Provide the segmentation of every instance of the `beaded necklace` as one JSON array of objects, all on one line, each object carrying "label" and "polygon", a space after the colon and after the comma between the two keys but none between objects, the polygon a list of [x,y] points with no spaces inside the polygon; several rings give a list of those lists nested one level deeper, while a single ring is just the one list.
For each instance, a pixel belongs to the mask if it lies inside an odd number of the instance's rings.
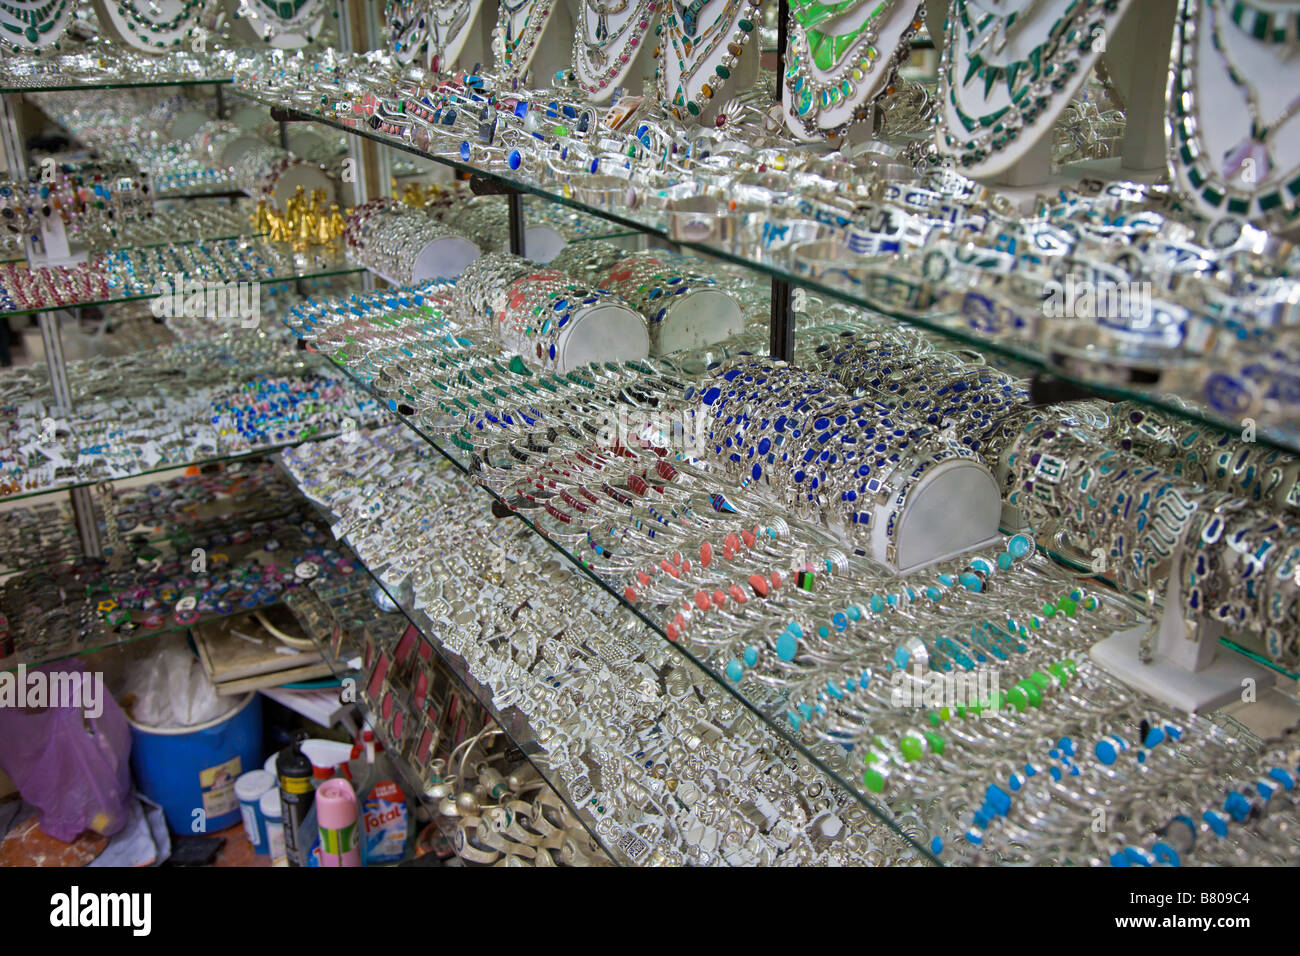
[{"label": "beaded necklace", "polygon": [[[1009,146],[1042,117],[1055,115],[1060,93],[1079,78],[1082,68],[1094,54],[1093,39],[1099,31],[1108,31],[1126,7],[1126,0],[1071,0],[1047,27],[1041,14],[1034,23],[1046,25],[1035,30],[1043,38],[1022,57],[999,63],[991,62],[984,51],[994,37],[1005,34],[1006,24],[998,22],[1019,14],[973,16],[970,8],[980,6],[975,0],[954,0],[940,72],[942,95],[949,121],[943,128],[939,144],[944,152],[955,157],[965,170],[981,166]],[[999,84],[1005,84],[1008,103],[995,109],[986,109]],[[957,62],[965,61],[964,73],[958,76]],[[982,87],[974,84],[976,78],[983,80]]]},{"label": "beaded necklace", "polygon": [[[853,101],[861,85],[873,77],[882,57],[893,51],[882,51],[878,44],[880,28],[896,10],[895,0],[862,0],[827,4],[814,0],[793,0],[790,7],[791,31],[784,81],[791,96],[792,115],[801,121],[804,131],[809,135],[829,131],[823,128],[822,113]],[[835,24],[854,11],[867,8],[866,16],[854,27],[836,33]],[[899,40],[904,42],[922,23],[915,18]]]},{"label": "beaded necklace", "polygon": [[[523,73],[533,57],[537,43],[546,27],[552,10],[551,0],[521,0],[513,6],[506,0],[501,0],[493,41],[493,45],[499,69],[508,76],[517,77]],[[515,16],[526,9],[521,32],[515,34]]]},{"label": "beaded necklace", "polygon": [[[1243,189],[1240,183],[1229,183],[1223,171],[1209,158],[1199,116],[1202,94],[1198,86],[1204,66],[1198,62],[1199,29],[1208,29],[1217,44],[1214,21],[1206,25],[1205,16],[1216,17],[1219,11],[1231,11],[1224,1],[1217,9],[1209,0],[1182,0],[1175,26],[1175,39],[1167,99],[1167,125],[1171,132],[1169,146],[1171,171],[1182,195],[1192,198],[1206,216],[1239,216],[1267,226],[1284,228],[1300,216],[1300,175],[1288,173],[1265,178],[1260,174],[1254,189]],[[1252,136],[1261,132],[1256,117],[1252,117],[1256,124],[1251,136],[1218,160],[1237,164],[1239,172],[1242,160],[1258,154],[1258,146],[1267,147],[1267,141],[1257,142]],[[1240,28],[1254,38],[1255,21],[1243,14],[1241,18],[1249,27]],[[1284,120],[1280,119],[1266,125],[1266,134],[1276,130]],[[1223,62],[1231,76],[1231,63]],[[1283,114],[1291,113],[1293,104]]]},{"label": "beaded necklace", "polygon": [[[660,0],[638,0],[631,13],[611,37],[606,18],[624,12],[628,7],[631,0],[623,0],[615,7],[606,6],[602,0],[586,0],[576,26],[574,48],[576,72],[583,89],[589,93],[595,93],[609,85],[636,55],[639,47],[657,13]],[[590,13],[595,13],[598,19],[595,31],[590,30]],[[596,40],[593,44],[588,38],[594,34]]]},{"label": "beaded necklace", "polygon": [[6,43],[13,51],[27,51],[51,46],[60,39],[74,11],[73,0],[0,0],[0,42]]},{"label": "beaded necklace", "polygon": [[[665,11],[655,33],[661,37],[660,46],[654,53],[659,62],[656,73],[661,102],[676,117],[698,116],[730,76],[755,28],[755,16],[759,7],[759,0],[727,0],[714,21],[702,34],[698,32],[698,15],[711,0],[696,0],[685,6],[675,0]],[[688,93],[693,78],[724,41],[727,50],[711,76],[693,95]],[[666,66],[671,55],[679,68],[676,89],[669,93]],[[689,25],[679,20],[679,10],[682,17],[690,15]]]}]

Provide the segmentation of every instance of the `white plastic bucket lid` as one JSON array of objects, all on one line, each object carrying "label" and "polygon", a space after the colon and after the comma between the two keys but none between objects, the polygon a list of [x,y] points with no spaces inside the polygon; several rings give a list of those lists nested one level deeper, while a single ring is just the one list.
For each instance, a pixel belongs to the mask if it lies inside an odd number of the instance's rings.
[{"label": "white plastic bucket lid", "polygon": [[237,778],[234,785],[235,793],[240,802],[250,803],[257,801],[269,790],[273,789],[276,784],[275,776],[263,769],[257,769],[246,772]]}]

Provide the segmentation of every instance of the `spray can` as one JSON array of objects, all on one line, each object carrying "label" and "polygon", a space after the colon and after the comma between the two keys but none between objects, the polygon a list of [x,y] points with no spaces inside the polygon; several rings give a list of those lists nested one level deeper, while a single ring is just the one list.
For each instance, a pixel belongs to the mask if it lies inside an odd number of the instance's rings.
[{"label": "spray can", "polygon": [[299,846],[299,828],[313,804],[314,792],[312,785],[313,772],[311,761],[301,752],[300,745],[307,735],[301,732],[295,736],[293,743],[279,754],[276,763],[280,794],[286,854],[291,867],[304,865]]},{"label": "spray can", "polygon": [[358,824],[358,812],[356,795],[350,782],[339,777],[325,782],[315,791],[315,802],[317,826],[319,831],[321,867],[358,867],[362,865],[360,832]]}]

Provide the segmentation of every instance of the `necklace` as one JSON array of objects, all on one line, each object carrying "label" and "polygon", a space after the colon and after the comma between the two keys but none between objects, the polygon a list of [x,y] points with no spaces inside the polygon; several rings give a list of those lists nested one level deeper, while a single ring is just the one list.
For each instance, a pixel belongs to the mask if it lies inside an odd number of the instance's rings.
[{"label": "necklace", "polygon": [[459,2],[452,5],[450,16],[445,16],[446,9],[434,3],[432,8],[433,22],[430,30],[428,44],[431,55],[430,64],[435,73],[455,57],[447,53],[455,44],[455,53],[459,53],[459,47],[456,43],[470,22],[471,13],[477,14],[478,9],[471,0],[467,2]]},{"label": "necklace", "polygon": [[210,4],[208,0],[126,0],[100,0],[96,6],[101,23],[106,24],[121,41],[136,48],[152,51],[163,50],[180,44],[196,27]]},{"label": "necklace", "polygon": [[[806,134],[841,133],[850,123],[868,116],[870,104],[862,94],[882,87],[872,80],[882,73],[876,69],[884,58],[891,72],[900,58],[884,56],[898,51],[922,23],[911,0],[871,0],[828,5],[812,0],[791,0],[790,38],[784,81],[791,98],[787,116],[797,118]],[[897,42],[887,51],[879,45],[882,28],[888,34],[890,25],[897,22],[896,15],[907,16],[907,22]],[[836,25],[864,10],[866,14],[853,25],[836,29]],[[837,122],[826,118],[837,113],[843,118]],[[845,108],[857,106],[846,117]]]},{"label": "necklace", "polygon": [[1213,151],[1207,148],[1199,111],[1203,110],[1200,86],[1218,79],[1205,77],[1205,65],[1198,62],[1202,31],[1208,31],[1232,83],[1243,91],[1251,121],[1251,132],[1239,144],[1217,157],[1240,174],[1246,159],[1272,164],[1267,143],[1272,134],[1296,113],[1297,105],[1293,100],[1273,122],[1263,123],[1259,116],[1255,94],[1222,51],[1221,38],[1216,36],[1218,13],[1229,9],[1224,2],[1217,7],[1208,0],[1182,0],[1175,28],[1175,40],[1166,105],[1171,173],[1180,194],[1193,202],[1206,217],[1236,216],[1266,227],[1286,229],[1300,217],[1300,176],[1291,171],[1262,174],[1257,167],[1256,183],[1243,183],[1239,174],[1233,181],[1211,161]]},{"label": "necklace", "polygon": [[599,41],[603,41],[608,38],[608,25],[607,18],[611,15],[616,15],[627,9],[629,0],[618,0],[617,5],[611,8],[598,0],[587,0],[584,11],[589,10],[597,14],[598,20],[594,36]]},{"label": "necklace", "polygon": [[430,32],[428,28],[429,10],[424,2],[401,2],[397,0],[389,0],[385,11],[388,45],[397,60],[404,64],[411,64],[428,47]]},{"label": "necklace", "polygon": [[390,48],[400,63],[407,64],[420,60],[436,72],[446,65],[448,59],[447,52],[469,21],[473,4],[467,0],[442,6],[430,0],[389,0],[385,14]]},{"label": "necklace", "polygon": [[1232,82],[1245,98],[1251,122],[1250,134],[1224,155],[1224,173],[1230,179],[1237,178],[1247,162],[1254,162],[1257,181],[1267,178],[1274,166],[1268,142],[1272,135],[1300,111],[1300,96],[1293,98],[1276,118],[1266,124],[1262,119],[1257,93],[1229,53],[1229,45],[1220,29],[1220,17],[1211,1],[1208,7],[1211,23],[1212,42],[1222,59]]},{"label": "necklace", "polygon": [[74,11],[73,0],[3,0],[0,4],[0,43],[7,44],[14,52],[23,52],[55,46],[64,33]]},{"label": "necklace", "polygon": [[[699,115],[730,77],[754,31],[760,0],[728,0],[720,6],[718,17],[701,34],[698,19],[699,15],[713,0],[693,0],[688,5],[676,0],[665,10],[655,32],[660,38],[660,44],[653,53],[658,63],[656,78],[661,104],[678,119]],[[724,52],[708,77],[696,86],[692,81],[725,43]],[[676,87],[670,93],[668,64],[670,55],[677,71]]]},{"label": "necklace", "polygon": [[[1100,32],[1109,32],[1128,5],[1129,0],[1072,0],[1060,7],[1053,20],[1041,5],[1033,18],[1025,16],[1034,6],[1027,0],[1012,0],[1020,6],[1006,17],[1016,16],[1041,39],[1021,57],[994,62],[988,48],[994,39],[1006,38],[1005,27],[992,12],[976,18],[972,13],[996,0],[954,0],[941,62],[940,83],[944,120],[938,146],[970,175],[984,175],[1004,169],[1006,161],[998,162],[999,155],[1023,137],[1036,138],[1038,130],[1045,129],[1069,102],[1064,92],[1081,83],[1097,54],[1093,49],[1093,38]],[[964,67],[958,76],[958,63]]]},{"label": "necklace", "polygon": [[285,45],[301,45],[311,42],[320,35],[326,15],[325,0],[239,0],[238,14],[246,19],[266,42],[278,41]]},{"label": "necklace", "polygon": [[[493,38],[493,48],[499,70],[508,78],[520,79],[534,56],[537,44],[549,20],[552,8],[550,0],[520,0],[512,6],[508,0],[500,0],[498,18]],[[515,16],[522,10],[525,14],[521,32],[517,36],[515,30]]]},{"label": "necklace", "polygon": [[1230,20],[1256,41],[1278,44],[1300,42],[1300,7],[1261,9],[1243,0],[1234,0],[1229,12]]},{"label": "necklace", "polygon": [[[604,0],[585,0],[575,31],[574,58],[576,74],[581,87],[589,94],[594,94],[617,82],[636,57],[644,37],[657,16],[660,0],[638,0],[627,17],[611,36],[607,17],[618,15],[628,10],[631,0],[616,0],[616,6],[607,6]],[[590,21],[592,14],[598,18],[593,31]]]},{"label": "necklace", "polygon": [[1019,4],[1013,10],[997,9],[996,0],[985,0],[984,4],[976,0],[971,0],[978,7],[986,9],[986,16],[977,23],[976,31],[980,34],[980,40],[971,52],[978,53],[982,51],[994,40],[993,53],[1001,55],[1014,32],[1012,28],[1018,23],[1023,26],[1026,22],[1032,22],[1032,15],[1041,0],[1028,0]]}]

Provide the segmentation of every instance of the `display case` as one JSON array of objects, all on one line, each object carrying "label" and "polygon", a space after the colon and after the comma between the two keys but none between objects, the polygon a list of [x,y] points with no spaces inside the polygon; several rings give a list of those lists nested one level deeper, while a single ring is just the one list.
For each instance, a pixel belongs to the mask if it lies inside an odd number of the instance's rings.
[{"label": "display case", "polygon": [[[165,458],[158,467],[278,452],[279,467],[411,628],[365,652],[366,705],[389,746],[424,784],[419,654],[443,658],[616,864],[1051,863],[1113,866],[1292,862],[1294,678],[1300,667],[1300,423],[1295,394],[1295,221],[1300,209],[1292,110],[1241,73],[1250,46],[1293,34],[1294,16],[1216,0],[874,3],[709,2],[666,6],[539,3],[467,16],[468,41],[413,27],[421,3],[376,5],[341,3],[339,48],[213,52],[204,63],[220,106],[273,121],[281,148],[300,125],[348,137],[339,177],[352,189],[337,244],[277,253],[283,223],[201,243],[238,245],[217,280],[269,284],[357,276],[343,292],[288,296],[257,340],[339,386],[328,426]],[[42,309],[52,403],[20,406],[36,422],[80,409],[77,365],[58,360],[59,304]],[[84,555],[95,556],[87,484],[151,470],[131,462],[106,475],[58,475],[32,491],[71,486]],[[393,166],[409,157],[445,171],[436,194],[395,198]],[[292,160],[261,144],[245,191],[267,201]],[[158,296],[133,261],[129,284],[72,305],[99,305]],[[1225,89],[1276,119],[1230,129]],[[1229,45],[1230,85],[1196,87],[1216,48]],[[1130,55],[1141,37],[1172,58],[1149,68]],[[1278,87],[1299,77],[1270,49],[1268,66]],[[224,156],[242,134],[216,125],[211,149]],[[558,251],[527,231],[545,222],[556,230]],[[1205,33],[1238,30],[1209,49]]]}]

